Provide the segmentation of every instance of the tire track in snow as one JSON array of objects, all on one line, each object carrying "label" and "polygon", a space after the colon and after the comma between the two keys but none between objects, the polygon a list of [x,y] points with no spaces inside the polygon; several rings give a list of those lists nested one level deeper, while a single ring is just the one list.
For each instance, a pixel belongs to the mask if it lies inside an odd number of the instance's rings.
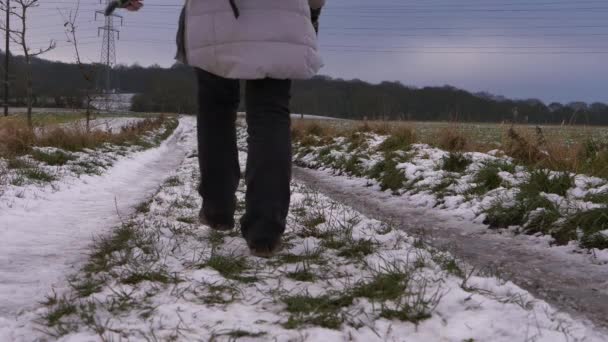
[{"label": "tire track in snow", "polygon": [[401,229],[414,236],[420,237],[434,247],[447,249],[455,255],[473,266],[483,269],[489,267],[497,271],[503,276],[540,298],[571,314],[591,321],[601,327],[608,328],[608,265],[594,265],[584,259],[553,251],[549,248],[535,246],[528,241],[488,232],[487,227],[467,221],[458,221],[441,216],[438,211],[409,207],[404,199],[362,186],[362,181],[339,176],[334,176],[327,172],[294,167],[294,177],[299,180],[323,193],[334,200],[350,206],[368,216],[385,221],[398,223]]},{"label": "tire track in snow", "polygon": [[66,276],[78,269],[94,236],[104,233],[121,222],[118,213],[122,216],[129,215],[134,206],[151,196],[166,176],[179,166],[195,141],[195,118],[181,118],[180,123],[173,134],[158,147],[137,153],[119,161],[101,176],[84,176],[81,182],[49,195],[44,199],[32,200],[23,206],[0,210],[0,317],[12,317],[21,312],[33,309],[49,292],[52,287],[61,288],[66,286]]}]

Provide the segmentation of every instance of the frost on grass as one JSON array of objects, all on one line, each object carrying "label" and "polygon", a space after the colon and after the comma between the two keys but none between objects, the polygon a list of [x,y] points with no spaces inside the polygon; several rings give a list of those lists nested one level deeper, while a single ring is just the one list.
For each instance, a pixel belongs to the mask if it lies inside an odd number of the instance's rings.
[{"label": "frost on grass", "polygon": [[589,254],[594,262],[602,262],[594,256],[601,254],[608,245],[608,238],[604,232],[608,229],[608,190],[604,179],[519,165],[512,158],[474,152],[449,152],[423,144],[415,144],[414,139],[407,130],[395,132],[389,135],[382,135],[364,130],[333,135],[323,132],[329,128],[320,126],[303,136],[296,135],[295,151],[296,163],[305,167],[328,170],[338,175],[363,178],[367,186],[407,198],[408,202],[417,206],[439,209],[461,219],[487,223],[490,228],[506,230],[516,234],[522,233],[537,237],[549,236],[552,245],[569,246],[573,252]]},{"label": "frost on grass", "polygon": [[[94,240],[88,261],[81,270],[70,278],[71,290],[66,293],[54,293],[49,296],[37,320],[40,329],[52,336],[68,340],[231,340],[326,341],[341,340],[382,341],[388,340],[451,341],[474,340],[510,341],[517,340],[545,341],[574,340],[590,335],[584,326],[555,311],[545,303],[535,301],[526,292],[507,282],[477,274],[446,253],[430,249],[389,224],[372,220],[301,185],[293,184],[293,201],[282,251],[273,259],[260,259],[249,256],[247,247],[237,230],[225,233],[215,232],[194,222],[200,203],[196,190],[198,176],[195,158],[187,159],[174,176],[168,179],[154,197],[139,206],[136,214],[108,235]],[[239,208],[243,208],[243,191],[238,189]]]}]

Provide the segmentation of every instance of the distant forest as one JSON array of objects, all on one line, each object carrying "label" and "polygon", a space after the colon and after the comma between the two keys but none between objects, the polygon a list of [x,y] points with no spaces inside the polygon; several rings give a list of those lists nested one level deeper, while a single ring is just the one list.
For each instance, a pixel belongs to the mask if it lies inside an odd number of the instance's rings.
[{"label": "distant forest", "polygon": [[[475,94],[449,86],[417,88],[407,86],[397,82],[387,82],[372,84],[359,80],[334,79],[324,76],[319,76],[309,80],[295,80],[292,95],[292,112],[303,113],[341,118],[432,121],[483,122],[512,122],[538,124],[563,124],[608,125],[608,105],[601,103],[588,104],[581,102],[563,104],[557,103],[545,104],[538,100],[511,100],[486,94]],[[132,105],[133,111],[195,113],[197,109],[196,98],[196,80],[190,67],[175,64],[172,68],[129,66],[119,66],[114,69],[113,88],[122,93],[136,93]],[[76,65],[37,59],[33,63],[35,106],[44,107],[82,107],[85,102],[85,91],[87,84]],[[11,105],[25,105],[25,85],[22,78],[15,77],[10,88]],[[23,75],[23,60],[18,57],[13,59],[11,75]]]}]

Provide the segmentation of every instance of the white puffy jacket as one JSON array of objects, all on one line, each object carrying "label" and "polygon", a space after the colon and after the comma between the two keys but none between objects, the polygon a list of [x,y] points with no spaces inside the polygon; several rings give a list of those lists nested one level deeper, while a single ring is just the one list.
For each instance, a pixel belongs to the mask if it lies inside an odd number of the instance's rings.
[{"label": "white puffy jacket", "polygon": [[310,8],[321,8],[326,0],[233,0],[240,14],[237,19],[229,0],[187,0],[185,14],[185,51],[188,64],[226,78],[237,79],[260,79],[264,78],[289,79],[303,79],[313,77],[323,65],[318,52],[317,39],[310,17]]}]

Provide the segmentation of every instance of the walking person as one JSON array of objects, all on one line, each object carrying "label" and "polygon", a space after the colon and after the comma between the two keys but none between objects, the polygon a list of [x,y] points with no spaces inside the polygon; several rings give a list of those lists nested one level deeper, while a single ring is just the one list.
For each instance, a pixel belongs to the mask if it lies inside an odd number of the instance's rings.
[{"label": "walking person", "polygon": [[[236,192],[240,178],[236,133],[236,120],[240,99],[240,80],[246,80],[246,116],[248,135],[248,157],[246,165],[246,213],[241,219],[241,232],[254,256],[271,257],[279,248],[286,224],[290,201],[290,188],[292,161],[290,112],[289,108],[291,80],[312,78],[323,65],[318,53],[316,32],[319,14],[326,0],[188,0],[181,16],[178,37],[178,59],[194,67],[198,81],[199,112],[198,117],[198,138],[201,181],[199,192],[203,199],[203,206],[200,212],[200,222],[216,230],[231,230],[235,227]],[[143,6],[139,0],[132,0],[126,9],[137,10]]]}]

